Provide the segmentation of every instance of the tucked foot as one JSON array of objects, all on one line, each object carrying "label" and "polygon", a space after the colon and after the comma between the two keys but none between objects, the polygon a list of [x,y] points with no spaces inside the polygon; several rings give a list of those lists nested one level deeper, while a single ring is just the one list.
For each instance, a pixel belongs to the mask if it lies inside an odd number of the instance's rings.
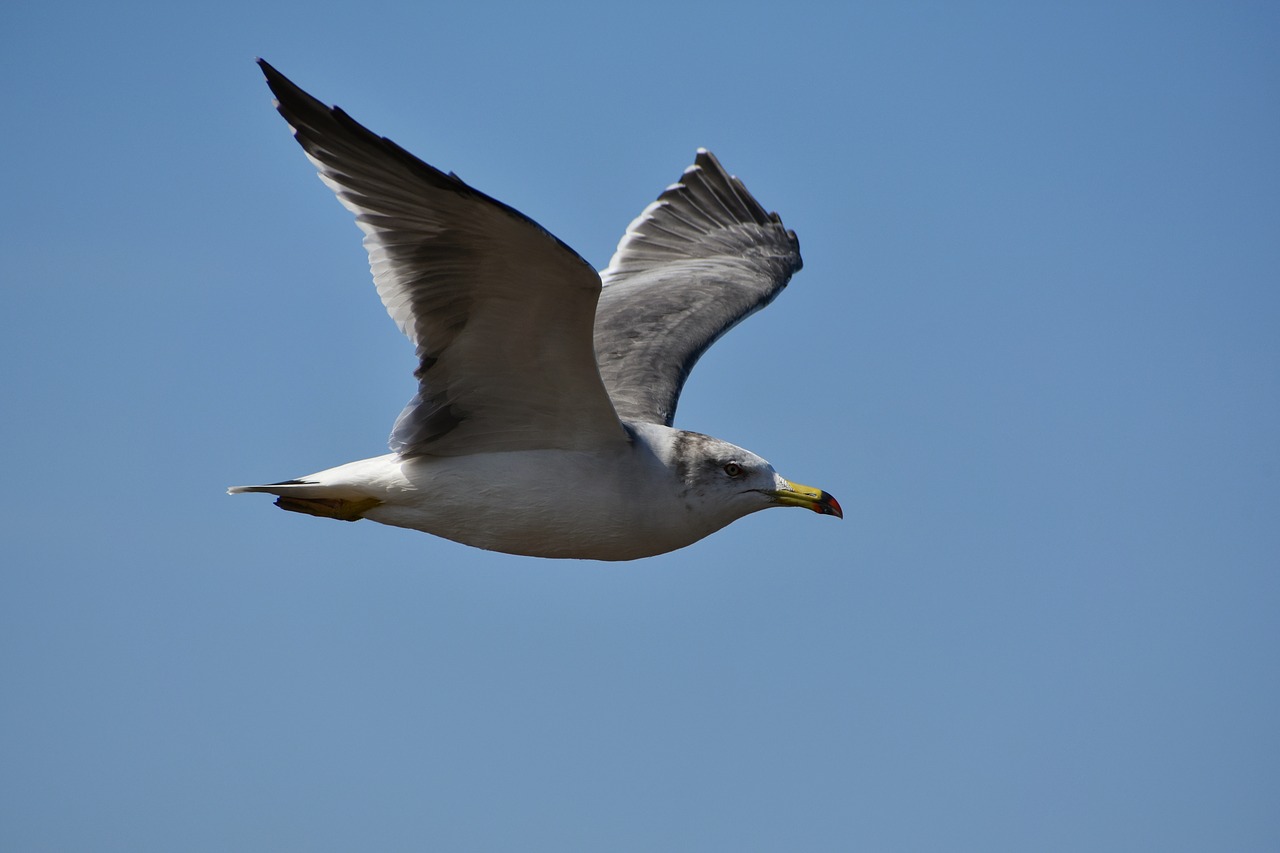
[{"label": "tucked foot", "polygon": [[365,513],[383,503],[375,498],[351,499],[334,499],[281,496],[275,501],[275,505],[285,510],[307,514],[318,517],[329,518],[346,521],[357,521],[363,518]]}]

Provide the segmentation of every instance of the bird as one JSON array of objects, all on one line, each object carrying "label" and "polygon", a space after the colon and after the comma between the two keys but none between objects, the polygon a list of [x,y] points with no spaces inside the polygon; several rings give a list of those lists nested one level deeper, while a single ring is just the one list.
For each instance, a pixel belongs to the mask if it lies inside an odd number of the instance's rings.
[{"label": "bird", "polygon": [[390,316],[415,347],[417,392],[393,424],[388,453],[276,483],[230,487],[227,492],[273,494],[280,509],[342,521],[366,520],[425,532],[481,549],[533,557],[618,561],[649,557],[683,548],[754,512],[773,507],[799,507],[843,519],[840,503],[826,491],[786,480],[761,456],[715,437],[672,426],[682,387],[699,357],[728,330],[772,301],[802,266],[798,239],[704,148],[698,148],[693,164],[629,225],[607,267],[600,272],[533,219],[419,158],[305,92],[263,59],[257,59],[277,108],[315,169],[362,229],[375,287]]}]

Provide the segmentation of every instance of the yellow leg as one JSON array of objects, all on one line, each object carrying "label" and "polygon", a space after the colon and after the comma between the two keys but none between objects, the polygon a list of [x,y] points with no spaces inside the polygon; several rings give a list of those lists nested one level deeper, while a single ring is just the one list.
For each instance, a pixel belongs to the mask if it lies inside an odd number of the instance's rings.
[{"label": "yellow leg", "polygon": [[364,517],[364,514],[383,502],[375,498],[349,499],[337,499],[290,497],[280,496],[275,502],[278,507],[290,511],[321,517],[347,521],[357,521]]}]

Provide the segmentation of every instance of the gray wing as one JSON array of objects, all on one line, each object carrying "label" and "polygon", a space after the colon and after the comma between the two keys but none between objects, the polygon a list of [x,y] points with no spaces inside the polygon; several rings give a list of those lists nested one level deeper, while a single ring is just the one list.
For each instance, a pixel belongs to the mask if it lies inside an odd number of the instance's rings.
[{"label": "gray wing", "polygon": [[802,266],[797,237],[783,226],[777,214],[766,212],[738,179],[727,174],[713,154],[699,148],[694,164],[629,226],[602,278],[604,285],[596,315],[594,337],[599,368],[618,415],[625,420],[671,425],[681,390],[696,361],[712,343],[746,317],[770,303]]},{"label": "gray wing", "polygon": [[391,141],[371,133],[337,108],[330,108],[304,92],[268,64],[259,60],[280,111],[323,180],[356,216],[379,295],[393,319],[417,349],[419,391],[395,422],[390,447],[403,455],[452,455],[526,449],[592,449],[627,440],[596,367],[591,335],[601,283],[597,274],[583,259],[531,219],[412,156]]}]

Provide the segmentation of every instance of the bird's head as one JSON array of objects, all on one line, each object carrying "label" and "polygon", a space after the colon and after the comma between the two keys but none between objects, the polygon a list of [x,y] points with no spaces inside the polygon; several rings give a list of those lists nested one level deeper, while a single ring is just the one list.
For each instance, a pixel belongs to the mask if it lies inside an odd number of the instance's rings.
[{"label": "bird's head", "polygon": [[676,429],[672,438],[668,464],[677,477],[682,496],[691,508],[696,506],[728,516],[724,523],[759,510],[779,506],[803,507],[818,513],[843,518],[843,512],[837,500],[824,490],[792,482],[778,474],[768,461],[745,449],[713,437]]}]

